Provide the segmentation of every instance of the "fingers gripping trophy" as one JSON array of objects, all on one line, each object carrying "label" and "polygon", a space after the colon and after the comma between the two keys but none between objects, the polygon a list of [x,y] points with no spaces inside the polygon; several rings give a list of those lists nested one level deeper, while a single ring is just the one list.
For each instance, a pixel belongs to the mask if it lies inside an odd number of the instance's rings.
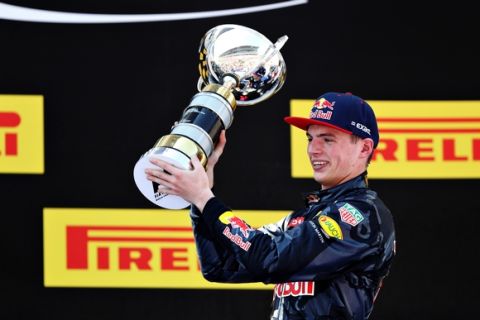
[{"label": "fingers gripping trophy", "polygon": [[193,96],[188,106],[184,109],[181,119],[174,124],[169,134],[161,137],[151,149],[141,156],[134,168],[134,180],[141,193],[154,204],[167,209],[181,209],[191,205],[179,196],[162,193],[158,184],[146,179],[145,169],[153,167],[149,159],[155,157],[185,171],[191,169],[190,158],[197,157],[205,168],[223,129],[228,129],[232,124],[234,112],[237,106],[251,106],[267,99],[280,90],[286,79],[286,66],[280,51],[289,37],[283,35],[274,44],[262,34],[252,29],[243,26],[230,24],[217,26],[207,31],[201,41],[199,51],[199,67],[200,77],[197,85],[199,93]]}]

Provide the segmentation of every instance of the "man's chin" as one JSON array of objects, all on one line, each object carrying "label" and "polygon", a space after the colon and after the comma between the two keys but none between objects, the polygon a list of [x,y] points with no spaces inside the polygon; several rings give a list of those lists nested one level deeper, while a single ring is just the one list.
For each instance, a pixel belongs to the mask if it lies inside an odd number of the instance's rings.
[{"label": "man's chin", "polygon": [[322,181],[326,180],[325,179],[325,175],[320,173],[314,172],[313,177],[316,182],[320,184],[322,184]]}]

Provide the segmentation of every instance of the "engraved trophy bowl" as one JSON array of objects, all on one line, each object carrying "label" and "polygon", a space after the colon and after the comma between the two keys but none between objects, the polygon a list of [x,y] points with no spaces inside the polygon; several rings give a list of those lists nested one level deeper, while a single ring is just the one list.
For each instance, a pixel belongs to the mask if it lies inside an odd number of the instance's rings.
[{"label": "engraved trophy bowl", "polygon": [[135,166],[133,174],[137,187],[146,198],[158,206],[169,209],[181,209],[191,205],[182,198],[161,192],[159,185],[146,179],[145,168],[157,168],[148,159],[155,157],[184,170],[191,170],[190,158],[194,156],[198,157],[205,168],[217,142],[221,131],[230,127],[233,121],[233,114],[237,106],[251,106],[267,99],[280,90],[286,79],[286,66],[280,50],[288,39],[287,35],[280,37],[274,44],[262,34],[244,26],[229,24],[217,26],[207,31],[200,42],[199,53],[199,69],[200,75],[197,85],[199,93],[195,94],[183,112],[181,119],[172,126],[170,133],[158,139],[154,146],[140,157]]}]

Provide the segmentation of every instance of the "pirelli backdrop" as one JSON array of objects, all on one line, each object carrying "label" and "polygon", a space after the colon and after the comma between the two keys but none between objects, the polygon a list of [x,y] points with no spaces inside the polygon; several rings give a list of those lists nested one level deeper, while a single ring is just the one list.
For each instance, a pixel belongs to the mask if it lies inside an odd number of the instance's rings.
[{"label": "pirelli backdrop", "polygon": [[273,41],[286,34],[290,38],[281,51],[287,66],[286,84],[275,96],[253,107],[240,107],[235,110],[233,125],[227,132],[227,146],[216,173],[216,194],[254,226],[275,221],[302,205],[301,193],[316,188],[306,155],[305,134],[283,123],[284,116],[306,116],[315,98],[327,91],[351,92],[366,99],[376,111],[380,132],[380,142],[369,169],[370,184],[393,211],[397,232],[397,256],[377,302],[371,319],[475,319],[478,301],[478,216],[480,212],[480,92],[477,12],[462,0],[451,3],[336,1],[94,1],[0,1],[0,111],[1,269],[2,282],[1,319],[268,319],[273,287],[262,284],[230,284],[210,283],[201,278],[187,210],[165,210],[155,206],[138,191],[133,180],[133,168],[138,159],[168,132],[197,91],[199,43],[205,31],[219,24],[240,24],[257,30]]}]

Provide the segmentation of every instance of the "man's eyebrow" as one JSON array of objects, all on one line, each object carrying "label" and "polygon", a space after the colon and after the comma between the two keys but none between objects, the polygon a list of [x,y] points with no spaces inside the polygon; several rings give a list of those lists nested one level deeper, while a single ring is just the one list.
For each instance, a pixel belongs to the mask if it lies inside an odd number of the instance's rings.
[{"label": "man's eyebrow", "polygon": [[[315,135],[315,136],[319,138],[324,137],[336,137],[336,135],[332,133],[322,133]],[[307,137],[312,137],[312,135],[311,134],[307,132],[307,134],[306,132]]]}]

